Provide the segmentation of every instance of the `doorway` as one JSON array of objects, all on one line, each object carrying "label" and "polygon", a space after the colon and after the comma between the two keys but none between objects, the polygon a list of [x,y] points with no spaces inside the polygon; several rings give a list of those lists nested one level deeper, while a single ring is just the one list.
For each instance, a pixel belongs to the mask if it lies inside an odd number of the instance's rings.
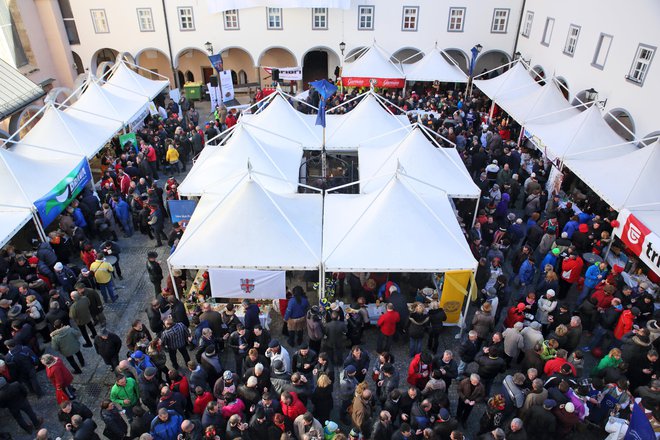
[{"label": "doorway", "polygon": [[321,79],[327,79],[328,75],[328,54],[324,51],[317,50],[315,51],[311,51],[306,54],[303,61],[303,89],[305,90],[309,88],[309,82]]},{"label": "doorway", "polygon": [[214,75],[215,73],[214,69],[211,67],[202,67],[202,71],[204,82],[204,84],[208,84],[210,81],[210,77]]}]

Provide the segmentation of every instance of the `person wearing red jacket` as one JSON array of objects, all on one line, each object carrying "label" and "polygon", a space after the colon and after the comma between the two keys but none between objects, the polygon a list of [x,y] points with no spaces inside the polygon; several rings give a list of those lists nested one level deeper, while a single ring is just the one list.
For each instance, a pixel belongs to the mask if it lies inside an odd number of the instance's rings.
[{"label": "person wearing red jacket", "polygon": [[504,322],[504,326],[507,328],[511,328],[518,322],[524,322],[525,318],[525,307],[526,307],[524,303],[520,303],[515,306],[510,307],[507,313],[507,316]]},{"label": "person wearing red jacket", "polygon": [[194,402],[193,409],[193,413],[201,417],[206,409],[208,403],[215,400],[214,396],[208,391],[205,391],[202,387],[198,386],[195,390],[196,397]]},{"label": "person wearing red jacket", "polygon": [[281,395],[280,401],[282,414],[286,417],[292,422],[299,416],[307,412],[306,407],[298,397],[297,393],[292,391],[284,391]]},{"label": "person wearing red jacket", "polygon": [[595,292],[591,296],[591,298],[595,298],[597,301],[597,307],[602,310],[606,309],[610,307],[612,303],[613,295],[616,290],[616,288],[612,285],[605,283],[604,285],[600,285],[596,287]]},{"label": "person wearing red jacket", "polygon": [[556,357],[545,362],[544,370],[545,376],[551,376],[561,370],[561,368],[564,364],[568,364],[571,368],[573,376],[576,376],[576,368],[566,360],[568,355],[567,351],[563,349],[559,349],[556,353]]},{"label": "person wearing red jacket", "polygon": [[129,175],[125,173],[123,169],[119,167],[117,179],[119,183],[120,191],[124,196],[128,195],[130,189],[131,179]]},{"label": "person wearing red jacket", "polygon": [[426,351],[416,354],[413,358],[409,366],[408,373],[407,382],[420,390],[424,389],[432,374],[432,361],[433,361],[431,353]]},{"label": "person wearing red jacket", "polygon": [[168,373],[168,378],[170,383],[169,387],[172,391],[180,393],[186,400],[187,405],[190,405],[190,392],[188,380],[185,375],[181,375],[178,371],[174,370],[170,370]]},{"label": "person wearing red jacket", "polygon": [[377,342],[377,352],[380,353],[391,350],[391,345],[393,337],[396,331],[397,325],[400,321],[400,315],[394,308],[393,304],[388,303],[386,307],[386,312],[379,317],[377,324],[380,330]]},{"label": "person wearing red jacket", "polygon": [[578,282],[584,265],[584,262],[580,256],[576,254],[571,254],[562,261],[560,282],[558,299],[564,300],[572,285]]},{"label": "person wearing red jacket", "polygon": [[614,335],[617,340],[621,340],[624,335],[632,331],[635,318],[639,316],[641,312],[637,307],[632,307],[631,309],[627,309],[622,312],[620,317],[614,330]]},{"label": "person wearing red jacket", "polygon": [[47,376],[53,385],[56,391],[56,398],[58,404],[71,399],[75,397],[71,385],[73,381],[73,376],[64,364],[60,358],[45,353],[41,358],[41,362],[46,368],[46,372]]}]

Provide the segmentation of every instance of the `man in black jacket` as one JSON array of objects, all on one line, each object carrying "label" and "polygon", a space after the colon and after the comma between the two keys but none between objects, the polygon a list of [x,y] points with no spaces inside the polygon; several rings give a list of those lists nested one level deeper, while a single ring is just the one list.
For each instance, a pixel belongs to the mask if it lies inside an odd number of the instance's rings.
[{"label": "man in black jacket", "polygon": [[382,410],[379,415],[379,419],[374,425],[372,432],[371,440],[390,440],[394,431],[392,424],[391,417],[390,413],[386,410]]},{"label": "man in black jacket", "polygon": [[161,286],[163,278],[163,272],[159,262],[157,260],[158,255],[155,251],[150,251],[147,255],[147,261],[146,266],[150,281],[154,287],[154,293],[156,297],[160,294],[162,289]]},{"label": "man in black jacket", "polygon": [[160,386],[156,377],[157,369],[154,367],[147,367],[138,379],[139,393],[141,402],[148,408],[150,412],[155,414],[160,396]]},{"label": "man in black jacket", "polygon": [[76,415],[72,417],[71,430],[74,440],[100,440],[100,438],[95,432],[97,426],[95,422],[91,419],[83,419],[80,415]]},{"label": "man in black jacket", "polygon": [[102,329],[98,335],[94,338],[94,342],[93,344],[96,351],[101,357],[106,365],[110,366],[110,370],[113,371],[118,365],[119,361],[118,357],[122,346],[122,342],[118,335],[112,333],[105,329]]},{"label": "man in black jacket", "polygon": [[[27,399],[27,389],[21,384],[17,382],[8,383],[4,377],[0,377],[0,406],[8,409],[12,416],[21,427],[31,435],[34,429],[40,427],[43,422],[43,418],[37,417]],[[31,423],[26,422],[22,414],[24,413],[28,416]]]},{"label": "man in black jacket", "polygon": [[80,402],[76,401],[65,401],[60,404],[60,408],[58,411],[58,418],[63,425],[68,429],[68,425],[70,425],[72,417],[77,415],[82,417],[84,419],[88,419],[93,417],[93,413],[87,406]]}]

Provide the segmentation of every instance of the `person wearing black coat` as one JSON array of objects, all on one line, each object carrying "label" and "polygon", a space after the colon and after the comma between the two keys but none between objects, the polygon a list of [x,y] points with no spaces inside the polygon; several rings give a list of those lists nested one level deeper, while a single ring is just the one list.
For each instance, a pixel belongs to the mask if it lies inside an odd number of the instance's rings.
[{"label": "person wearing black coat", "polygon": [[105,427],[103,431],[103,435],[110,440],[124,440],[128,433],[128,426],[118,409],[108,398],[101,403],[101,417],[105,424]]},{"label": "person wearing black coat", "polygon": [[[330,415],[334,406],[334,402],[332,394],[333,387],[331,383],[325,386],[321,386],[318,383],[311,396],[311,402],[313,403],[314,411],[313,411],[315,418],[323,423],[327,420],[331,420]],[[320,382],[322,381],[327,384],[327,380],[323,378]]]},{"label": "person wearing black coat", "polygon": [[175,323],[182,322],[187,328],[190,324],[184,304],[173,295],[170,295],[167,300],[170,305],[171,309],[171,315]]},{"label": "person wearing black coat", "polygon": [[439,347],[439,337],[442,331],[444,321],[448,318],[443,308],[439,307],[437,302],[433,301],[430,305],[428,314],[430,330],[427,346],[430,351],[434,354],[436,353]]},{"label": "person wearing black coat", "polygon": [[97,424],[91,419],[83,419],[79,417],[74,417],[72,421],[73,429],[73,440],[100,440],[100,437],[96,433]]},{"label": "person wearing black coat", "polygon": [[391,415],[388,411],[382,410],[379,415],[379,419],[375,423],[372,430],[371,440],[390,440],[394,432],[391,419]]},{"label": "person wearing black coat", "polygon": [[490,395],[490,389],[497,375],[504,372],[506,369],[506,361],[499,356],[499,350],[493,346],[486,348],[476,356],[475,360],[479,366],[478,373],[484,383],[486,390],[486,395]]},{"label": "person wearing black coat", "polygon": [[132,408],[133,414],[133,419],[130,424],[130,439],[134,439],[139,438],[142,434],[150,432],[151,426],[151,421],[155,418],[154,413],[147,411],[141,406],[138,405]]},{"label": "person wearing black coat", "polygon": [[158,403],[160,396],[160,385],[156,377],[157,369],[153,367],[147,367],[138,378],[139,393],[141,402],[148,408],[151,413],[156,413]]},{"label": "person wearing black coat", "polygon": [[268,438],[269,429],[272,425],[272,422],[269,421],[264,410],[260,408],[258,408],[255,413],[250,420],[249,425],[248,431],[250,438],[264,440]]},{"label": "person wearing black coat", "polygon": [[390,293],[389,302],[394,306],[394,310],[398,312],[401,320],[397,324],[397,331],[394,336],[395,341],[400,334],[401,334],[404,327],[408,322],[410,313],[408,306],[408,302],[406,298],[398,289]]},{"label": "person wearing black coat", "polygon": [[526,413],[523,421],[528,438],[542,440],[551,440],[555,438],[556,433],[557,419],[551,411],[551,408],[546,407],[545,404],[543,406],[537,405],[532,406]]},{"label": "person wearing black coat", "polygon": [[94,347],[97,353],[103,359],[105,364],[109,366],[111,370],[114,370],[117,366],[119,362],[119,353],[122,346],[122,342],[119,336],[104,329],[102,329],[94,339]]},{"label": "person wearing black coat", "polygon": [[155,251],[151,251],[147,253],[147,258],[146,266],[150,281],[154,287],[154,293],[156,296],[160,294],[162,289],[163,272],[159,262],[157,260],[158,255]]},{"label": "person wearing black coat", "polygon": [[93,417],[93,413],[87,406],[82,403],[78,401],[66,401],[61,403],[58,412],[58,418],[61,423],[66,427],[66,425],[71,423],[72,416],[78,415],[85,419],[89,419]]},{"label": "person wearing black coat", "polygon": [[[28,393],[26,387],[17,382],[8,383],[4,377],[0,376],[0,407],[7,408],[20,427],[27,432],[32,433],[33,429],[43,423],[43,418],[38,418],[34,412],[27,398]],[[23,416],[24,412],[28,417],[30,422],[26,422]]]}]

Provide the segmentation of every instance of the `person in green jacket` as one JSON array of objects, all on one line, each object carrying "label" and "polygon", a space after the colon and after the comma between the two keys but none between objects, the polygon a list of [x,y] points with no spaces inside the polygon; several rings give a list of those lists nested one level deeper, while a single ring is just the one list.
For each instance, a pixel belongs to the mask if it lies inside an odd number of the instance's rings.
[{"label": "person in green jacket", "polygon": [[51,333],[51,345],[52,349],[60,353],[65,357],[72,367],[74,371],[74,374],[81,374],[82,372],[80,367],[76,361],[74,355],[78,358],[81,366],[85,367],[85,361],[81,351],[81,345],[79,339],[81,335],[80,331],[77,329],[63,324],[60,320],[56,320],[53,324],[54,329]]},{"label": "person in green jacket", "polygon": [[596,374],[608,367],[617,368],[623,361],[621,357],[621,350],[617,348],[612,348],[607,356],[603,357],[598,364],[592,371],[592,374]]},{"label": "person in green jacket", "polygon": [[544,361],[556,358],[556,353],[558,346],[558,342],[554,339],[550,339],[548,340],[544,340],[542,344],[543,350],[540,356]]},{"label": "person in green jacket", "polygon": [[110,400],[117,405],[126,411],[126,415],[130,423],[133,418],[132,408],[139,403],[139,390],[135,379],[122,375],[118,375],[116,381],[111,390],[110,395]]}]

